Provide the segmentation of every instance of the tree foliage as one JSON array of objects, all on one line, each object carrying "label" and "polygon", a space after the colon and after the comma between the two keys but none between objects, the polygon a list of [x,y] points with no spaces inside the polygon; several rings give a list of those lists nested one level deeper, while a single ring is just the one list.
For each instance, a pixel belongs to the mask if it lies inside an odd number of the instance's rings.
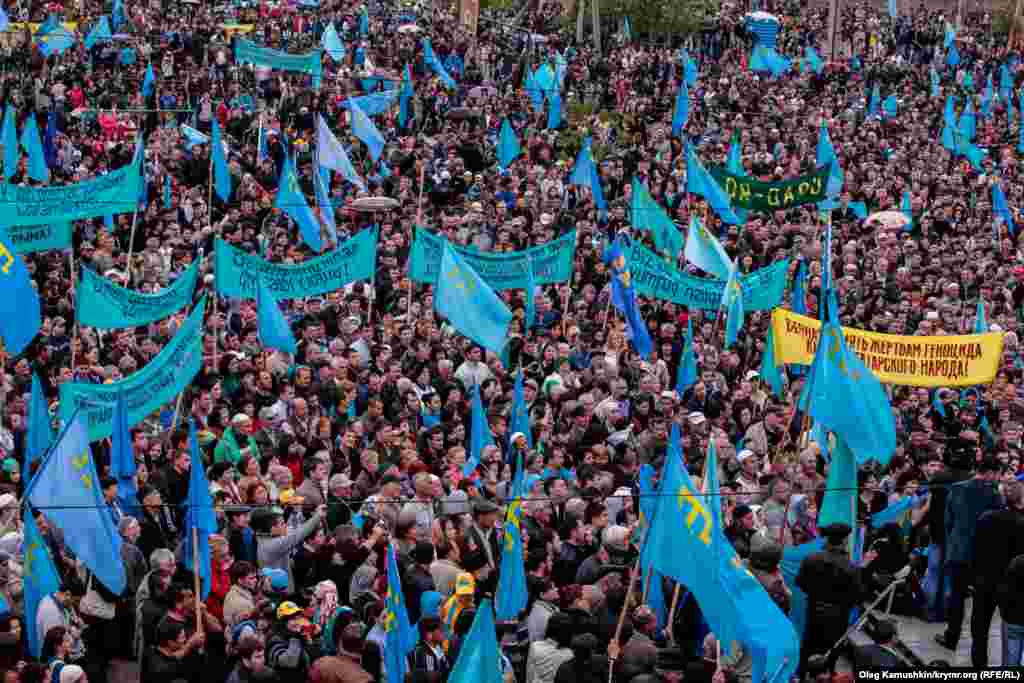
[{"label": "tree foliage", "polygon": [[668,34],[687,34],[699,31],[711,22],[720,12],[720,0],[601,0],[601,11],[603,15],[618,18],[629,17],[634,38],[642,32],[656,37]]}]

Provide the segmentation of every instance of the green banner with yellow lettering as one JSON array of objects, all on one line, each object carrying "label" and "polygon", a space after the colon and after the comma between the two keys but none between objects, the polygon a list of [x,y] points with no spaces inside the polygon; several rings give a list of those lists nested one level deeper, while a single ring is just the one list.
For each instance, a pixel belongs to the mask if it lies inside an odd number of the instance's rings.
[{"label": "green banner with yellow lettering", "polygon": [[825,199],[827,180],[829,171],[828,167],[823,167],[811,174],[775,182],[763,182],[753,178],[732,174],[723,167],[712,167],[709,172],[729,196],[733,206],[750,210],[767,212],[799,206],[804,204],[821,202]]}]

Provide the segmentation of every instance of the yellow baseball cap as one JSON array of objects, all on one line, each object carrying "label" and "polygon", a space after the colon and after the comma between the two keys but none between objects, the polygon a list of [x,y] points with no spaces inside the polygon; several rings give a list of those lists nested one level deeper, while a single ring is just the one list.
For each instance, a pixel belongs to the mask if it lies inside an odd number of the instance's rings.
[{"label": "yellow baseball cap", "polygon": [[279,620],[288,618],[296,614],[300,614],[302,610],[293,602],[289,601],[282,602],[277,610],[277,617]]},{"label": "yellow baseball cap", "polygon": [[475,592],[475,580],[472,574],[464,572],[457,574],[455,582],[455,595],[473,595]]}]

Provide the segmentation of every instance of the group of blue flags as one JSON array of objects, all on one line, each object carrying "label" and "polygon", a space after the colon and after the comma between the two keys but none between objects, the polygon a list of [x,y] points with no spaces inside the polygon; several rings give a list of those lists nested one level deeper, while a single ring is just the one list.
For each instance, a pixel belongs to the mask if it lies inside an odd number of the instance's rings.
[{"label": "group of blue flags", "polygon": [[635,175],[632,181],[630,212],[632,225],[638,230],[651,232],[655,245],[659,252],[666,253],[674,259],[683,248],[683,237],[669,215],[653,198],[646,187]]},{"label": "group of blue flags", "polygon": [[700,161],[691,145],[687,145],[687,192],[702,196],[724,222],[730,225],[736,225],[741,222],[732,209],[728,194],[721,187],[717,182],[706,170]]},{"label": "group of blue flags", "polygon": [[622,314],[626,324],[627,331],[635,349],[642,359],[646,359],[653,350],[653,344],[645,321],[642,316],[633,283],[629,262],[629,250],[625,235],[621,235],[606,248],[603,260],[610,270],[610,293],[612,305]]}]

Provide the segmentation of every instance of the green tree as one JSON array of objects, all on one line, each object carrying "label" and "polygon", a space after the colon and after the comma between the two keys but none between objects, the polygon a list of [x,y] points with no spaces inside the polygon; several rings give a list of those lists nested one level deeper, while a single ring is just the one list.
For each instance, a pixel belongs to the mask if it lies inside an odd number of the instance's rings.
[{"label": "green tree", "polygon": [[717,16],[720,10],[720,0],[601,0],[601,11],[604,16],[614,17],[620,22],[622,17],[629,17],[634,36],[640,33],[646,33],[654,36],[686,34],[693,33],[700,30]]}]

